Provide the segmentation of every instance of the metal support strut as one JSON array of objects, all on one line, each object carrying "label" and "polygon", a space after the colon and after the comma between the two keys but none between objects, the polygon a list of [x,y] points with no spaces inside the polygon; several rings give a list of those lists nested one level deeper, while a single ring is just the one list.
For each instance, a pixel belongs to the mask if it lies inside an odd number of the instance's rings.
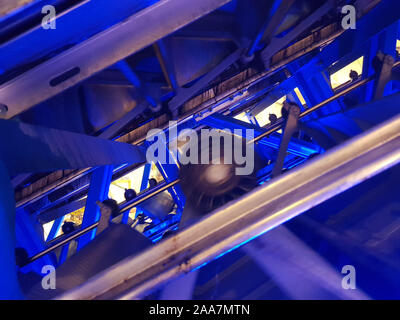
[{"label": "metal support strut", "polygon": [[275,177],[281,174],[283,166],[290,140],[293,135],[298,129],[298,122],[300,114],[300,107],[296,104],[285,101],[283,105],[283,108],[288,114],[282,137],[281,143],[279,149],[278,156],[273,169],[272,173],[272,177]]}]

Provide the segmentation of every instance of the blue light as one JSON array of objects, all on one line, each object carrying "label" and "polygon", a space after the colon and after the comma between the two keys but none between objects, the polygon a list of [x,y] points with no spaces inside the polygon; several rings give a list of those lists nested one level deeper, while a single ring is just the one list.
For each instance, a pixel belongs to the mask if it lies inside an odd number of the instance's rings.
[{"label": "blue light", "polygon": [[[252,237],[247,240],[246,240],[230,249],[220,254],[214,258],[204,263],[193,269],[191,270],[193,271],[197,270],[205,266],[209,263],[220,258],[229,253],[248,243],[253,240],[269,231],[273,229],[275,227],[272,227],[255,236]],[[293,218],[289,218],[285,220],[281,223],[283,224],[292,219]]]}]

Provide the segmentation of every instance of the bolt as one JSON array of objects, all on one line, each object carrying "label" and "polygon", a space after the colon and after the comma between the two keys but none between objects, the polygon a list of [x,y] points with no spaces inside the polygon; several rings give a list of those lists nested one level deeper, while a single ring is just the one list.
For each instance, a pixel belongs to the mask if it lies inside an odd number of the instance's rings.
[{"label": "bolt", "polygon": [[395,60],[393,56],[389,55],[386,55],[384,61],[386,63],[391,65],[394,64]]},{"label": "bolt", "polygon": [[4,104],[0,103],[0,115],[6,114],[8,110],[8,107]]}]

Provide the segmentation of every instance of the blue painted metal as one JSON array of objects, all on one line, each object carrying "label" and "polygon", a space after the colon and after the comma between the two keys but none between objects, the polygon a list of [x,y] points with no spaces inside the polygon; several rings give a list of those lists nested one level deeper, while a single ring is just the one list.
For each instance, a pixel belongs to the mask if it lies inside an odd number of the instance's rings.
[{"label": "blue painted metal", "polygon": [[[2,139],[0,142],[0,151],[4,162],[11,174],[15,174],[29,172],[39,172],[63,169],[85,168],[111,164],[115,165],[145,162],[146,157],[141,147],[70,132],[26,124],[11,120],[0,120],[0,135],[13,138],[9,139]],[[18,148],[14,147],[18,144]]]},{"label": "blue painted metal", "polygon": [[381,102],[378,109],[377,109],[375,101],[359,106],[338,114],[327,116],[311,122],[311,124],[329,131],[329,128],[335,129],[336,131],[340,132],[349,137],[353,137],[360,133],[372,128],[372,127],[384,122],[395,116],[400,112],[397,104],[387,103],[390,97],[385,97],[379,101]]},{"label": "blue painted metal", "polygon": [[168,230],[177,230],[181,218],[181,214],[175,214],[169,219],[160,223],[149,229],[143,232],[144,235],[149,238],[154,242],[160,241],[162,237],[164,232]]},{"label": "blue painted metal", "polygon": [[[193,128],[199,123],[192,118],[194,117],[190,117],[184,121],[180,122],[179,124],[175,121],[171,121],[169,126],[163,132],[165,136],[166,142],[165,141],[166,147],[167,161],[168,163],[163,164],[159,163],[160,162],[155,163],[157,168],[164,179],[168,183],[178,179],[179,175],[179,166],[177,162],[177,154],[176,139],[180,132],[185,129]],[[181,187],[178,185],[168,189],[168,190],[178,207],[178,213],[181,213],[184,207],[185,201],[185,197]],[[146,148],[152,143],[146,140]]]},{"label": "blue painted metal", "polygon": [[157,106],[157,102],[146,92],[146,90],[138,76],[136,74],[124,59],[120,61],[116,65],[119,69],[132,84],[136,87],[146,100],[151,106],[155,107]]},{"label": "blue painted metal", "polygon": [[[177,162],[177,156],[176,139],[180,132],[185,129],[193,128],[199,123],[192,118],[194,117],[190,117],[184,121],[180,122],[178,125],[176,121],[171,121],[169,127],[162,132],[165,134],[166,142],[167,162],[171,162],[166,164],[156,163],[157,168],[167,183],[178,179],[179,175],[179,166]],[[170,193],[178,207],[178,212],[182,212],[185,202],[185,197],[181,187],[178,185],[169,189],[168,192]],[[147,148],[151,143],[148,141],[146,141]],[[171,144],[168,148],[167,144]]]},{"label": "blue painted metal", "polygon": [[[147,189],[148,182],[151,169],[151,165],[152,164],[149,163],[145,164],[142,179],[140,189],[139,191],[143,191],[143,190]],[[122,223],[127,224],[129,217],[129,215],[130,209],[123,214]],[[139,206],[137,207],[136,208],[136,216],[137,216],[143,211],[139,208],[141,207]]]},{"label": "blue painted metal", "polygon": [[[84,41],[73,42],[74,46],[59,50],[57,56],[51,48],[50,53],[52,58],[31,69],[20,76],[0,86],[0,100],[8,106],[8,111],[2,116],[8,119],[39,103],[44,101],[69,88],[81,81],[110,66],[168,35],[225,4],[232,0],[198,0],[189,2],[185,0],[166,0],[160,1],[136,14],[132,14],[121,23],[111,24],[109,28],[92,36],[91,32],[87,30]],[[125,1],[120,1],[117,8],[108,1],[89,1],[87,4],[97,5],[106,2],[111,6],[127,12],[128,4],[124,6]],[[97,24],[100,15],[96,17],[96,10],[89,11],[88,15],[80,13],[79,20],[75,21],[77,26],[81,20],[81,17],[94,16]],[[112,11],[107,11],[108,6],[104,4],[102,8],[108,16]],[[18,49],[32,47],[32,45],[18,45]],[[41,37],[38,46],[42,44],[45,37]],[[95,52],[97,59],[92,59]],[[139,30],[141,31],[132,33],[132,30]],[[64,43],[72,43],[64,39]],[[22,91],[25,95],[19,95]],[[82,33],[81,27],[78,32]],[[52,79],[60,81],[53,82]],[[133,1],[128,1],[131,5]]]},{"label": "blue painted metal", "polygon": [[[302,68],[301,72],[296,73],[295,79],[300,85],[302,87],[305,94],[305,99],[309,108],[333,96],[334,92],[331,86],[328,74],[324,70],[323,66],[318,65],[318,61],[315,58],[306,68]],[[314,119],[322,116],[326,114],[334,113],[342,110],[343,108],[340,101],[336,100],[304,118],[304,120]]]},{"label": "blue painted metal", "polygon": [[[151,170],[152,164],[148,163],[147,163],[144,168],[143,177],[142,175],[142,180],[140,188],[140,191],[145,191],[143,190],[147,189],[149,178]],[[138,206],[136,213],[136,215],[140,214],[142,210]]]},{"label": "blue painted metal", "polygon": [[[85,228],[100,220],[100,209],[96,203],[98,201],[102,201],[108,198],[109,186],[111,182],[113,167],[112,165],[100,167],[93,171],[87,199],[82,223],[81,228]],[[96,233],[96,228],[80,238],[78,244],[78,250],[80,249],[93,239]]]},{"label": "blue painted metal", "polygon": [[[364,55],[363,77],[368,77],[374,75],[376,71],[373,67],[372,61],[375,58],[379,51],[392,55],[395,58],[397,54],[396,49],[396,40],[400,38],[398,29],[400,27],[400,23],[397,21],[389,26],[384,30],[377,34],[371,37],[367,42],[363,51]],[[373,98],[375,83],[373,81],[363,86],[365,87],[359,89],[359,96],[362,96],[364,98],[359,102],[368,102]],[[393,83],[389,82],[385,89],[385,95],[395,92],[393,90]]]},{"label": "blue painted metal", "polygon": [[[315,59],[306,59],[300,64],[293,63],[288,65],[287,68],[291,72],[291,76],[277,85],[270,88],[266,97],[254,106],[251,109],[251,114],[256,115],[275,102],[282,97],[286,95],[289,100],[298,104],[303,112],[304,108],[294,92],[294,88],[298,87],[304,98],[308,107],[312,106],[324,100],[324,98],[329,97],[334,94],[330,86],[329,81],[326,74],[324,74],[324,68],[318,59],[314,58]],[[339,102],[335,101],[330,104],[330,112],[341,109]],[[310,80],[313,83],[312,90],[308,88]]]},{"label": "blue painted metal", "polygon": [[144,170],[141,184],[140,191],[147,189],[147,187],[151,170],[152,164],[147,163],[145,166]]},{"label": "blue painted metal", "polygon": [[399,1],[395,0],[382,0],[369,12],[357,22],[356,29],[351,29],[347,30],[333,42],[327,46],[318,54],[318,58],[322,61],[323,65],[327,67],[338,61],[340,59],[355,52],[359,52],[360,48],[365,48],[368,40],[400,19]]},{"label": "blue painted metal", "polygon": [[59,255],[58,261],[58,265],[60,265],[64,263],[67,260],[71,242],[70,242],[66,244],[61,248],[61,251]]},{"label": "blue painted metal", "polygon": [[293,88],[287,95],[287,99],[288,101],[296,103],[300,108],[301,111],[304,111],[304,107],[301,102],[299,98]]},{"label": "blue painted metal", "polygon": [[[25,210],[21,209],[16,211],[15,222],[15,232],[17,239],[17,246],[23,248],[27,251],[29,256],[36,254],[36,253],[44,250],[46,246],[45,243],[43,228],[41,224],[34,218],[30,216]],[[34,271],[40,274],[43,266],[46,265],[55,265],[55,256],[49,255],[36,261],[28,267],[28,270],[23,270],[28,271],[30,267]]]},{"label": "blue painted metal", "polygon": [[267,18],[265,22],[256,36],[248,51],[247,55],[252,56],[257,50],[261,42],[268,43],[278,28],[282,23],[285,17],[288,12],[294,1],[295,0],[275,0],[272,5],[269,13]]},{"label": "blue painted metal", "polygon": [[[161,174],[166,182],[168,183],[178,179],[179,175],[179,167],[175,164],[166,164],[156,163],[156,165]],[[185,197],[183,192],[180,186],[177,185],[167,190],[170,193],[178,207],[178,212],[182,212],[183,209],[185,204]]]},{"label": "blue painted metal", "polygon": [[167,80],[174,91],[176,92],[179,90],[179,86],[176,77],[176,73],[174,69],[173,62],[172,58],[166,46],[165,41],[166,40],[161,39],[156,44],[159,51],[160,57],[159,56],[160,61],[159,61],[161,66],[164,70],[165,67],[165,71],[167,74]]},{"label": "blue painted metal", "polygon": [[[363,76],[367,77],[375,73],[372,67],[371,62],[379,50],[383,48],[378,38],[382,31],[394,24],[400,19],[400,10],[393,10],[399,7],[399,2],[395,0],[382,0],[369,12],[358,21],[355,30],[349,29],[331,43],[323,48],[318,54],[318,58],[320,66],[332,72],[336,71],[362,55],[364,55],[364,65]],[[330,92],[325,88],[324,79],[319,78],[317,84],[312,84],[303,73],[303,76],[295,77],[301,87],[303,93],[308,106],[313,106],[319,97],[314,97],[314,93],[318,91],[321,85],[323,88],[323,97],[330,97]],[[360,101],[360,103],[370,101],[373,94],[373,83],[369,83],[362,89],[365,97],[364,101]],[[317,113],[313,117],[307,116],[308,120],[325,114]],[[305,74],[314,74],[310,71]],[[333,106],[336,110],[339,106]],[[311,84],[311,88],[307,87]]]},{"label": "blue painted metal", "polygon": [[12,188],[8,172],[4,164],[0,160],[0,184],[1,188],[0,197],[0,241],[2,248],[0,251],[0,299],[19,299],[23,297],[18,284],[15,256],[14,250],[16,246],[15,223],[15,209],[13,188]]},{"label": "blue painted metal", "polygon": [[197,93],[206,87],[211,81],[217,77],[230,66],[238,60],[241,56],[243,52],[243,49],[239,48],[227,57],[212,70],[204,76],[198,80],[195,84],[188,88],[181,88],[178,92],[176,96],[168,103],[169,107],[175,118],[177,117],[178,108]]},{"label": "blue painted metal", "polygon": [[[399,34],[398,29],[400,24],[397,20],[396,22],[389,26],[384,30],[378,34],[374,36],[369,39],[368,44],[365,51],[364,58],[364,64],[363,68],[365,77],[374,75],[376,71],[373,67],[373,63],[372,62],[380,50],[385,54],[393,55],[391,56],[396,57],[397,53],[396,50],[396,42],[399,38]],[[370,101],[373,97],[375,84],[375,80],[365,85],[365,87],[360,91],[364,98],[364,102]],[[393,89],[393,83],[389,82],[385,89],[384,96],[394,92]]]},{"label": "blue painted metal", "polygon": [[[57,28],[53,30],[45,30],[39,25],[31,32],[7,43],[1,46],[0,55],[0,70],[6,71],[36,60],[55,52],[59,51],[67,45],[71,46],[80,42],[114,25],[135,13],[157,2],[157,0],[141,0],[137,1],[123,0],[119,0],[118,6],[107,0],[98,0],[94,1],[87,1],[65,14],[56,18]],[[21,50],[21,48],[29,48],[29,50]]]},{"label": "blue painted metal", "polygon": [[263,61],[266,68],[270,68],[270,60],[273,55],[288,45],[316,22],[323,16],[331,10],[334,5],[334,1],[325,1],[320,7],[305,18],[297,25],[282,37],[276,37],[272,38],[269,44],[261,53],[261,57]]}]

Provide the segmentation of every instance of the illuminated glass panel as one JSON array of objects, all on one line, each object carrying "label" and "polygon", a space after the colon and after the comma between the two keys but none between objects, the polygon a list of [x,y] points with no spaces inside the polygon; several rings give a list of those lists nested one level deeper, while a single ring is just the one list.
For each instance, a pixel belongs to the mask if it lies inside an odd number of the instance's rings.
[{"label": "illuminated glass panel", "polygon": [[397,40],[396,45],[396,50],[399,55],[400,55],[400,40]]},{"label": "illuminated glass panel", "polygon": [[234,119],[235,119],[245,122],[250,123],[250,121],[246,113],[247,112],[243,112],[239,114],[234,117]]},{"label": "illuminated glass panel", "polygon": [[362,56],[330,76],[330,80],[332,89],[334,89],[346,83],[351,81],[350,74],[352,70],[357,72],[359,76],[362,75],[363,67],[363,63],[364,57]]},{"label": "illuminated glass panel", "polygon": [[283,97],[276,101],[271,105],[266,108],[255,116],[255,117],[257,121],[260,126],[265,126],[269,124],[270,122],[269,118],[270,114],[275,114],[279,119],[282,115],[281,111],[283,104],[286,99],[286,96],[283,96]]},{"label": "illuminated glass panel", "polygon": [[[141,192],[140,191],[145,166],[142,166],[128,173],[115,181],[111,182],[109,190],[109,198],[116,200],[118,204],[125,201],[124,192],[125,194],[125,189],[133,189],[137,193]],[[163,180],[163,179],[156,166],[153,162],[150,173],[149,178],[155,178],[159,182]]]},{"label": "illuminated glass panel", "polygon": [[306,102],[303,96],[298,87],[297,86],[294,90],[300,102],[303,106],[306,105]]}]

